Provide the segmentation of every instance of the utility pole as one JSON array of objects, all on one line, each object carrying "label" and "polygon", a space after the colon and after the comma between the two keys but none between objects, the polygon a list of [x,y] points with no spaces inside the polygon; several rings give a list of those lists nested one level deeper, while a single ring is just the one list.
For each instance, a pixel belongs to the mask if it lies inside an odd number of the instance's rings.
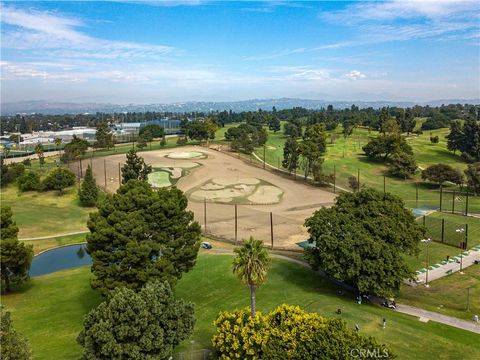
[{"label": "utility pole", "polygon": [[273,214],[274,213],[270,212],[270,221],[271,235],[270,233],[271,237],[271,248],[273,251],[273,245],[274,247],[273,242],[274,244],[273,235]]},{"label": "utility pole", "polygon": [[234,205],[235,211],[235,246],[237,246],[238,236],[237,238],[238,233],[238,229],[237,225],[238,227],[237,213],[238,215],[237,210],[237,204]]}]

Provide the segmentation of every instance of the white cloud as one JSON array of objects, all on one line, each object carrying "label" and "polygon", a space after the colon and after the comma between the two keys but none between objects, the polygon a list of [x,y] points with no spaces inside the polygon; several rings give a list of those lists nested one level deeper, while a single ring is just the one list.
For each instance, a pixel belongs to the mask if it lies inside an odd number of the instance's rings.
[{"label": "white cloud", "polygon": [[176,50],[169,46],[100,39],[86,34],[76,29],[86,26],[82,20],[49,12],[44,12],[33,10],[23,10],[10,6],[4,6],[1,16],[2,28],[2,48],[6,49],[43,51],[51,55],[51,50],[59,49],[64,57],[107,58],[159,57]]},{"label": "white cloud", "polygon": [[366,76],[365,74],[360,72],[361,71],[353,70],[349,72],[345,74],[344,73],[344,77],[350,80],[357,80],[366,78]]}]

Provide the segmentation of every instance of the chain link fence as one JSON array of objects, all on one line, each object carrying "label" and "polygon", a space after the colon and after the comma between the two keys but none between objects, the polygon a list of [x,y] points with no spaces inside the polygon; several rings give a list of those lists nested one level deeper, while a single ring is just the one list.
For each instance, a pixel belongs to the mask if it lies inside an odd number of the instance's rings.
[{"label": "chain link fence", "polygon": [[462,222],[462,217],[459,217],[458,222],[430,216],[423,216],[417,220],[427,228],[427,237],[434,241],[459,248],[467,249],[480,243],[480,223],[472,222]]}]

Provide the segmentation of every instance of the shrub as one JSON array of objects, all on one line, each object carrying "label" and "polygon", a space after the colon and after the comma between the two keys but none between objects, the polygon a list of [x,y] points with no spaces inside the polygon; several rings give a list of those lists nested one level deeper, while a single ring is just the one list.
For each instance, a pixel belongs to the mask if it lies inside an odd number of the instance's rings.
[{"label": "shrub", "polygon": [[17,179],[17,183],[19,190],[23,192],[39,190],[40,188],[40,179],[39,175],[33,172],[25,172]]},{"label": "shrub", "polygon": [[81,205],[86,206],[91,206],[89,207],[95,206],[98,198],[98,189],[96,185],[96,182],[93,176],[91,167],[92,166],[88,165],[85,175],[84,180],[79,190],[79,198]]},{"label": "shrub", "polygon": [[26,160],[25,158],[22,162],[23,165],[27,167],[30,167],[31,165],[31,161],[28,157]]},{"label": "shrub", "polygon": [[75,176],[70,170],[58,167],[48,175],[43,181],[42,186],[42,190],[46,191],[51,190],[58,190],[61,194],[64,189],[75,184]]},{"label": "shrub", "polygon": [[364,349],[383,354],[385,358],[395,358],[395,354],[387,347],[378,343],[374,338],[360,335],[347,327],[344,321],[337,319],[329,320],[316,313],[309,313],[296,306],[292,306],[283,304],[265,316],[258,312],[252,319],[249,308],[221,313],[213,324],[217,327],[217,333],[213,336],[212,341],[216,356],[220,359],[230,359],[234,358],[247,359],[296,359],[300,360],[327,359],[351,359],[351,349]]},{"label": "shrub", "polygon": [[110,298],[91,311],[84,317],[84,329],[77,338],[78,343],[84,348],[83,357],[87,359],[170,359],[174,348],[183,340],[187,338],[192,334],[195,321],[193,304],[175,298],[169,284],[157,281],[145,285],[139,293],[123,287],[117,288]]}]

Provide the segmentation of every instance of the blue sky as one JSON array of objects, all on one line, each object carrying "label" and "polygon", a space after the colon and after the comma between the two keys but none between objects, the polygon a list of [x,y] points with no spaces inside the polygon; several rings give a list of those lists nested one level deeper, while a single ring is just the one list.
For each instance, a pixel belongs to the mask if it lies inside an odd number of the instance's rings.
[{"label": "blue sky", "polygon": [[1,102],[30,100],[127,103],[155,103],[197,100],[221,101],[260,98],[294,97],[334,100],[398,100],[471,99],[480,97],[480,2],[447,0],[394,0],[386,2],[377,1],[357,2],[298,2],[278,1],[248,2],[174,1],[155,2],[137,1],[83,2],[3,2],[1,14]]}]

